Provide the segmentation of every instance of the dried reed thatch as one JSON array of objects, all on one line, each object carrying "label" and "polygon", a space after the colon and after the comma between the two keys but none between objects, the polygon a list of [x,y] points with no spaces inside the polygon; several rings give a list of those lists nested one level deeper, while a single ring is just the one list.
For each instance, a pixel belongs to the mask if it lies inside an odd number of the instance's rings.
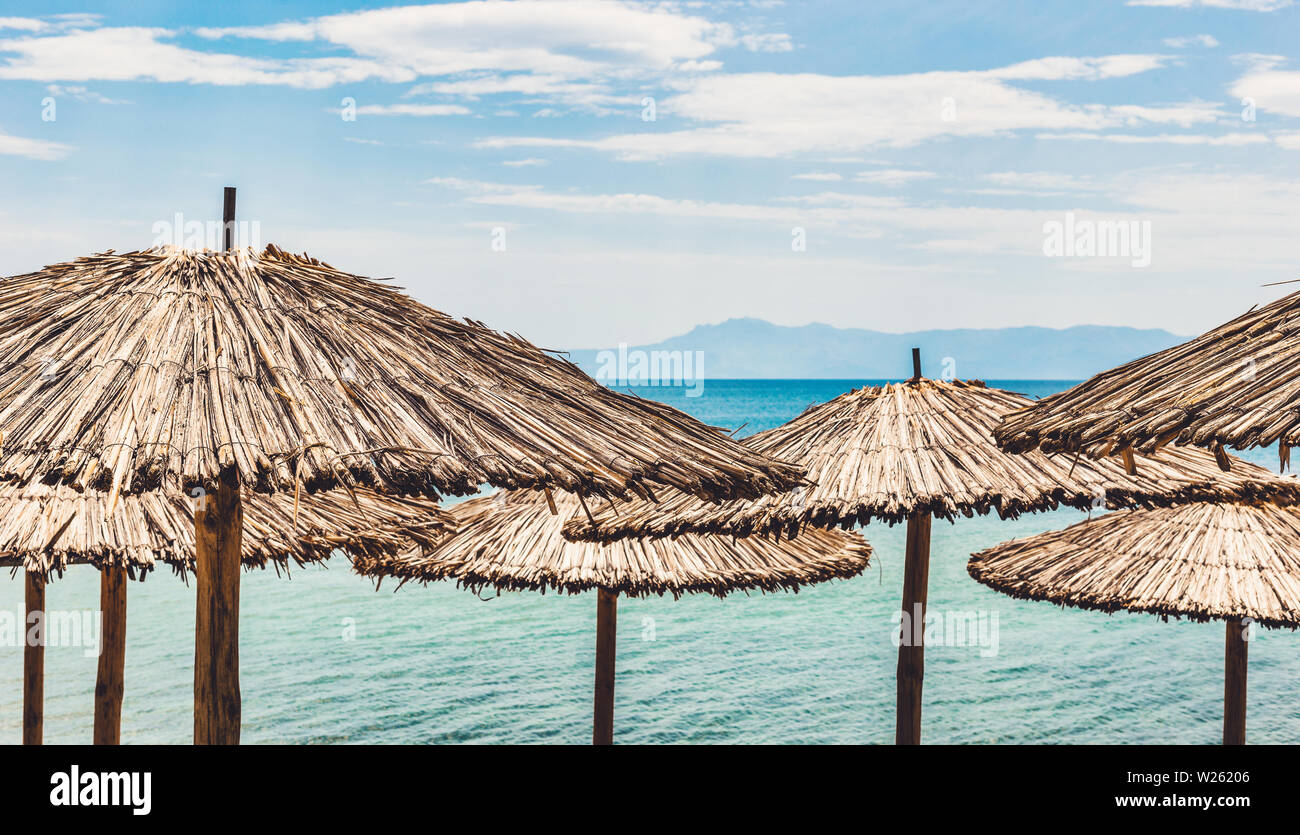
[{"label": "dried reed thatch", "polygon": [[1215,448],[1220,445],[1241,449],[1280,443],[1283,464],[1287,462],[1289,447],[1300,442],[1300,364],[1300,293],[1295,293],[1237,318],[1190,341],[1125,364],[1010,415],[994,434],[1007,450],[1079,451],[1091,457],[1102,457],[1130,448],[1148,453],[1169,444]]},{"label": "dried reed thatch", "polygon": [[580,515],[566,526],[566,535],[577,540],[609,541],[627,536],[671,536],[691,532],[744,536],[763,531],[796,535],[802,526],[850,528],[877,518],[894,524],[918,512],[949,519],[995,511],[1004,519],[1064,505],[1084,509],[1105,503],[1110,508],[1150,507],[1197,501],[1272,501],[1283,504],[1300,502],[1300,483],[1274,476],[1262,468],[1241,461],[1228,473],[1222,472],[1212,455],[1199,450],[1165,449],[1155,458],[1138,457],[1133,475],[1116,461],[1038,454],[1008,455],[997,448],[991,433],[1003,414],[1029,403],[1028,398],[976,382],[920,380],[858,389],[811,408],[785,425],[750,436],[744,443],[761,453],[806,466],[815,486],[752,501],[710,505],[677,493],[656,504],[639,501],[619,506],[593,508],[595,524]]},{"label": "dried reed thatch", "polygon": [[732,591],[791,589],[825,580],[855,576],[867,567],[872,549],[858,534],[827,531],[811,532],[793,542],[778,543],[758,538],[745,540],[711,536],[684,536],[672,541],[627,539],[610,545],[568,542],[560,533],[564,519],[579,507],[576,499],[565,494],[554,497],[560,515],[553,515],[544,498],[526,491],[510,491],[466,501],[450,510],[461,531],[422,553],[415,549],[399,555],[369,554],[353,559],[358,572],[376,578],[390,577],[427,582],[453,578],[470,589],[539,590],[554,589],[574,593],[598,588],[624,595],[637,596],[706,592],[722,597]]},{"label": "dried reed thatch", "polygon": [[[98,568],[123,567],[132,577],[144,575],[159,565],[167,565],[182,576],[194,570],[195,550],[194,499],[156,492],[120,497],[113,510],[103,493],[77,493],[68,488],[34,485],[24,489],[11,485],[0,490],[0,566],[19,567],[47,576],[62,573],[69,565],[88,563]],[[450,515],[428,499],[390,497],[362,488],[351,495],[344,491],[324,491],[302,498],[296,510],[293,495],[251,495],[243,511],[242,562],[246,568],[308,563],[326,559],[335,548],[356,556],[393,554],[417,544],[428,547],[458,529]]]},{"label": "dried reed thatch", "polygon": [[614,393],[520,338],[499,334],[476,322],[454,320],[390,288],[271,246],[263,252],[188,252],[169,248],[84,258],[0,282],[0,478],[130,492],[155,489],[176,478],[185,492],[198,485],[212,490],[224,469],[258,492],[368,485],[390,492],[430,495],[472,493],[483,483],[620,496],[665,484],[709,498],[741,497],[794,488],[802,473],[795,467],[765,459],[669,406]]},{"label": "dried reed thatch", "polygon": [[1113,513],[1057,531],[1004,543],[974,555],[967,568],[974,579],[1014,597],[1050,601],[1061,605],[1112,612],[1120,609],[1197,620],[1251,618],[1265,626],[1294,628],[1300,624],[1300,510],[1267,505],[1193,504],[1177,507]]}]

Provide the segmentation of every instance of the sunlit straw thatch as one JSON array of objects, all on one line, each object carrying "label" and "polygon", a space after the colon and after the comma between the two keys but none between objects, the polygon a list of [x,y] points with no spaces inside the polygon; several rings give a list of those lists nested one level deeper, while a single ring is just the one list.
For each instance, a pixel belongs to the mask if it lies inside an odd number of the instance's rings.
[{"label": "sunlit straw thatch", "polygon": [[[70,564],[88,563],[100,568],[121,567],[134,577],[165,564],[181,575],[193,570],[195,557],[194,499],[154,492],[120,498],[111,512],[108,499],[100,492],[77,493],[69,489],[36,485],[23,489],[13,485],[0,489],[0,566],[20,566],[43,575],[62,572]],[[242,562],[247,568],[325,560],[336,547],[355,555],[395,553],[418,544],[429,546],[457,529],[451,517],[430,500],[383,496],[362,488],[353,496],[344,491],[325,491],[301,498],[295,517],[294,496],[285,494],[251,496],[243,508]]]},{"label": "sunlit straw thatch", "polygon": [[450,510],[461,531],[422,553],[364,555],[353,562],[362,574],[428,582],[450,578],[469,588],[494,587],[505,590],[561,590],[573,593],[598,588],[632,596],[709,592],[720,597],[732,591],[793,589],[823,580],[855,576],[867,567],[871,547],[857,534],[826,531],[808,534],[792,542],[710,536],[684,536],[672,541],[630,539],[607,545],[568,542],[561,534],[562,522],[579,507],[575,498],[556,495],[558,515],[552,515],[544,498],[524,490],[471,499]]},{"label": "sunlit straw thatch", "polygon": [[231,471],[256,491],[316,490],[357,483],[430,496],[472,493],[484,482],[504,487],[555,487],[610,496],[665,484],[707,497],[748,496],[792,487],[800,480],[797,468],[767,460],[668,406],[615,393],[523,340],[441,314],[390,288],[270,246],[263,252],[197,253],[171,249],[92,256],[0,282],[0,477],[138,493],[178,479],[180,488],[214,487],[220,470]]},{"label": "sunlit straw thatch", "polygon": [[1252,618],[1263,626],[1300,626],[1300,510],[1270,506],[1194,504],[1177,507],[1114,513],[1061,530],[1005,543],[974,555],[967,568],[976,580],[1015,597],[1044,600],[1067,606],[1109,611],[1125,610],[1191,618],[1195,620]]},{"label": "sunlit straw thatch", "polygon": [[995,436],[1008,450],[1080,451],[1098,458],[1130,447],[1145,452],[1171,444],[1213,447],[1217,444],[1242,449],[1281,442],[1284,462],[1289,447],[1300,442],[1300,328],[1300,293],[1295,293],[1237,318],[1190,341],[1122,365],[1008,417]]},{"label": "sunlit straw thatch", "polygon": [[571,538],[609,540],[625,536],[666,536],[689,532],[717,532],[745,536],[758,531],[797,532],[801,526],[848,527],[879,519],[895,524],[916,511],[949,519],[994,511],[1006,519],[1063,505],[1086,509],[1103,503],[1112,508],[1133,508],[1199,501],[1252,501],[1266,498],[1280,504],[1300,502],[1300,484],[1241,461],[1225,474],[1211,455],[1201,450],[1165,449],[1155,458],[1137,457],[1134,475],[1116,461],[1039,454],[1009,455],[998,449],[991,434],[1003,414],[1032,402],[1026,397],[973,382],[920,380],[858,389],[811,408],[785,425],[756,434],[744,442],[756,451],[806,466],[814,486],[783,495],[712,505],[675,493],[656,505],[643,502],[593,508],[597,525],[577,516],[565,530]]}]

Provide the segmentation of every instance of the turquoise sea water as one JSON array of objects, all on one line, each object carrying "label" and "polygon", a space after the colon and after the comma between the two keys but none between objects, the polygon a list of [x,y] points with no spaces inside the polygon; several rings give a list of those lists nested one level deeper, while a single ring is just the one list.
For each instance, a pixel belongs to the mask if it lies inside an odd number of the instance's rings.
[{"label": "turquoise sea water", "polygon": [[[290,579],[263,570],[244,574],[241,637],[244,742],[251,743],[584,743],[590,740],[595,595],[509,594],[484,600],[447,584],[377,592],[337,558],[331,568],[294,570]],[[895,613],[901,594],[903,528],[872,524],[863,530],[877,552],[874,566],[857,578],[790,593],[620,601],[615,733],[621,743],[890,743],[894,732]],[[997,653],[982,653],[978,646],[927,646],[923,739],[929,743],[1216,743],[1221,732],[1223,625],[1167,622],[1148,615],[1101,614],[1013,600],[974,583],[964,570],[968,553],[1010,538],[1069,525],[1085,515],[1069,509],[1005,522],[994,517],[934,523],[930,580],[931,612],[997,616]],[[188,743],[192,730],[193,591],[166,572],[130,586],[123,742]],[[635,393],[669,402],[708,422],[749,433],[776,425],[865,381],[710,381],[696,399],[677,388],[638,388]],[[1248,740],[1290,744],[1300,740],[1300,703],[1293,690],[1300,677],[1300,635],[1262,630],[1250,651]],[[46,743],[90,742],[96,660],[73,646],[46,649]],[[21,647],[0,646],[0,743],[17,743],[20,735]],[[98,605],[98,572],[79,567],[48,586],[49,609],[94,610]],[[0,616],[22,620],[22,576],[0,578]],[[1069,386],[1064,382],[1002,381],[996,384],[1038,397]],[[1272,467],[1275,453],[1258,449],[1245,456]]]}]

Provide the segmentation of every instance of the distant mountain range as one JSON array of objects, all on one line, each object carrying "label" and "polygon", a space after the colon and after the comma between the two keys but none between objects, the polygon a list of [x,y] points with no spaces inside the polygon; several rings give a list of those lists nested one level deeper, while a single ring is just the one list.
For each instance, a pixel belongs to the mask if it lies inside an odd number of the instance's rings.
[{"label": "distant mountain range", "polygon": [[[1062,329],[1035,327],[938,330],[898,333],[838,328],[818,323],[789,328],[751,317],[695,327],[688,333],[650,345],[625,346],[621,359],[619,346],[571,351],[569,357],[589,374],[607,383],[617,362],[628,370],[623,376],[638,377],[637,362],[665,365],[671,357],[689,362],[686,376],[719,379],[897,379],[911,376],[911,347],[921,348],[924,376],[939,378],[948,367],[956,378],[1007,380],[1078,380],[1144,355],[1178,344],[1188,338],[1163,330],[1105,326],[1078,326]],[[653,352],[682,352],[681,356]],[[695,364],[702,363],[702,375]]]}]

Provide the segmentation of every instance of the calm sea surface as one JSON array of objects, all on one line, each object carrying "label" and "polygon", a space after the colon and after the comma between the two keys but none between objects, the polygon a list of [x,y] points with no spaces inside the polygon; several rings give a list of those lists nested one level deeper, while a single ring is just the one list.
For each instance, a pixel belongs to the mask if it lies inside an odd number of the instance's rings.
[{"label": "calm sea surface", "polygon": [[[377,592],[337,558],[330,569],[294,570],[290,579],[266,570],[243,575],[241,641],[244,741],[250,743],[586,743],[590,737],[595,596],[516,593],[482,600],[449,584]],[[791,593],[620,601],[615,741],[626,743],[892,743],[896,650],[891,641],[901,593],[903,526],[870,525],[863,530],[878,555],[864,576]],[[1153,616],[1086,612],[1012,600],[975,583],[964,570],[968,554],[1001,541],[1072,524],[1085,514],[1067,509],[1004,523],[996,517],[934,523],[929,597],[932,613],[976,613],[996,625],[996,646],[927,646],[923,739],[937,743],[1216,743],[1221,735],[1223,625],[1164,622]],[[130,586],[123,742],[189,743],[192,729],[193,591],[165,571]],[[867,381],[707,381],[701,397],[685,397],[681,389],[637,388],[638,395],[665,400],[710,423],[752,434]],[[1253,742],[1293,743],[1300,739],[1300,636],[1263,630],[1250,652],[1248,739]],[[49,743],[90,742],[96,661],[79,648],[47,648],[45,740]],[[20,735],[21,647],[0,646],[0,743],[16,743]],[[94,610],[98,605],[98,573],[79,567],[48,586],[49,609]],[[22,576],[0,578],[0,617],[22,621]],[[1038,397],[1068,387],[1068,382],[1002,381],[993,384]],[[1257,449],[1245,457],[1273,467],[1276,453]]]}]

